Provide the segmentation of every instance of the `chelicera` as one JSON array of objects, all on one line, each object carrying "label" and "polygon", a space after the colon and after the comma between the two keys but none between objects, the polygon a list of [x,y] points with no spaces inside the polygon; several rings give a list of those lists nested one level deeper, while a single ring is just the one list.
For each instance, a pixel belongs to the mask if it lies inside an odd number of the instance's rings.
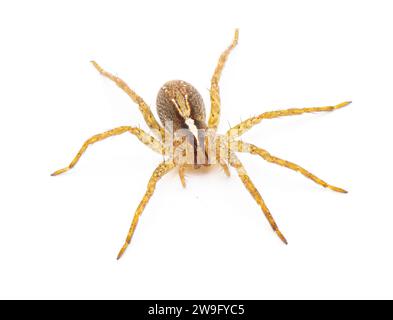
[{"label": "chelicera", "polygon": [[224,65],[229,55],[238,43],[238,30],[236,30],[233,40],[229,47],[221,54],[211,80],[210,95],[210,112],[207,122],[204,103],[201,95],[192,85],[184,81],[176,80],[165,83],[159,91],[157,98],[157,112],[162,124],[159,124],[149,107],[140,96],[135,93],[122,79],[106,71],[93,60],[92,65],[104,76],[114,82],[138,105],[147,125],[151,129],[151,134],[139,128],[130,126],[122,126],[93,136],[86,141],[70,164],[64,168],[56,171],[51,175],[55,176],[65,172],[74,167],[82,155],[90,145],[109,137],[126,133],[131,133],[146,145],[163,156],[163,161],[155,168],[148,183],[146,192],[137,208],[124,244],[117,257],[121,257],[130,243],[140,217],[155,189],[157,183],[162,177],[177,167],[182,185],[185,187],[185,170],[195,170],[205,166],[220,165],[229,177],[230,173],[228,165],[234,168],[246,188],[260,207],[275,233],[287,245],[287,241],[279,229],[261,195],[253,183],[236,154],[242,152],[260,156],[267,161],[299,172],[319,185],[337,192],[346,193],[344,189],[333,186],[327,183],[295,163],[273,156],[267,151],[252,144],[237,140],[240,136],[263,120],[306,113],[332,111],[347,106],[351,101],[341,103],[334,106],[299,108],[265,112],[241,122],[228,130],[225,134],[218,134],[217,129],[220,118],[220,105],[219,82]]}]

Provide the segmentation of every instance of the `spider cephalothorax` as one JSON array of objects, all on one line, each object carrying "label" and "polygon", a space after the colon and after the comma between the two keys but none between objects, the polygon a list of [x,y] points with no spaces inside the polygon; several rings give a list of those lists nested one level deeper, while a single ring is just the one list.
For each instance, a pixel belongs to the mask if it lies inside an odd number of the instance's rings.
[{"label": "spider cephalothorax", "polygon": [[305,113],[332,111],[346,106],[351,102],[344,102],[335,106],[298,108],[266,112],[241,122],[222,135],[216,133],[219,122],[220,112],[219,80],[225,63],[232,49],[237,45],[238,37],[238,30],[236,30],[233,42],[221,55],[211,80],[210,99],[211,104],[209,118],[206,124],[206,114],[202,97],[194,87],[185,81],[177,80],[167,82],[160,90],[157,97],[157,111],[163,126],[158,123],[147,104],[124,81],[101,68],[96,62],[92,61],[95,68],[104,76],[115,82],[138,106],[147,124],[152,132],[152,136],[139,128],[128,126],[119,127],[94,136],[86,141],[70,164],[64,168],[56,171],[51,175],[57,175],[65,172],[74,167],[89,145],[112,136],[128,132],[136,136],[139,140],[164,157],[164,161],[160,163],[154,171],[148,183],[147,190],[136,211],[125,242],[118,255],[118,259],[122,256],[130,242],[143,210],[153,194],[157,182],[168,172],[177,167],[182,184],[185,188],[185,169],[197,169],[201,166],[220,165],[229,177],[228,164],[235,169],[244,185],[261,208],[272,228],[283,242],[288,243],[280,231],[262,197],[251,180],[244,167],[236,155],[237,152],[248,153],[259,156],[269,162],[297,171],[322,186],[341,193],[347,193],[344,189],[333,186],[327,183],[295,163],[284,160],[272,155],[268,151],[251,144],[236,139],[264,119],[271,119],[284,116],[297,115]]}]

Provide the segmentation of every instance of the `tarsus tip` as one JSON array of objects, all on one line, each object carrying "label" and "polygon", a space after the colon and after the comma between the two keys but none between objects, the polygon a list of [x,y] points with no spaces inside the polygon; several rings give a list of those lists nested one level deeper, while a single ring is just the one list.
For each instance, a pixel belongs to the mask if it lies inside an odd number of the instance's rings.
[{"label": "tarsus tip", "polygon": [[237,28],[236,27],[233,41],[233,46],[237,45],[239,36],[239,29]]},{"label": "tarsus tip", "polygon": [[288,242],[281,232],[278,230],[276,230],[276,232],[279,238],[281,239],[284,244],[288,245]]},{"label": "tarsus tip", "polygon": [[100,66],[98,64],[95,60],[91,60],[90,63],[98,70],[100,70]]},{"label": "tarsus tip", "polygon": [[124,253],[126,248],[124,248],[124,245],[119,252],[116,259],[118,260],[122,257]]},{"label": "tarsus tip", "polygon": [[344,189],[332,186],[328,186],[329,188],[330,189],[337,192],[342,193],[348,193],[348,191]]}]

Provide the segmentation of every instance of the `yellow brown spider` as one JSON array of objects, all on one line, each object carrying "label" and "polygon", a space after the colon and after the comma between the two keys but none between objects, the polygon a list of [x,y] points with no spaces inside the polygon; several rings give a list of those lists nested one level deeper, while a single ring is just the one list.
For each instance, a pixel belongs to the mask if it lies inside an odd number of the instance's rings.
[{"label": "yellow brown spider", "polygon": [[141,129],[129,126],[123,126],[95,135],[86,141],[70,164],[64,168],[56,171],[51,175],[55,176],[65,172],[74,167],[88,146],[109,137],[122,134],[127,132],[133,134],[142,142],[163,156],[163,161],[155,169],[148,183],[146,192],[137,208],[124,244],[119,253],[117,259],[121,257],[130,243],[140,217],[155,189],[157,182],[172,169],[177,168],[182,184],[185,188],[185,169],[193,170],[205,166],[220,165],[229,177],[228,164],[236,170],[243,184],[261,208],[272,228],[283,242],[287,245],[287,241],[279,229],[259,192],[251,180],[244,167],[236,155],[236,152],[244,152],[259,156],[267,161],[299,172],[319,185],[337,192],[346,193],[344,189],[333,186],[322,180],[297,164],[281,159],[254,145],[237,140],[244,133],[263,120],[306,113],[332,111],[347,106],[351,101],[344,102],[334,106],[298,108],[266,112],[241,122],[222,135],[216,133],[220,118],[220,105],[219,82],[223,68],[228,57],[237,44],[239,33],[236,29],[232,43],[221,55],[211,80],[210,97],[211,106],[209,118],[207,124],[204,104],[201,96],[193,86],[184,81],[176,80],[165,83],[160,90],[157,97],[157,112],[163,125],[159,124],[148,106],[141,97],[134,92],[123,80],[106,71],[93,60],[92,65],[104,76],[116,83],[138,106],[153,135],[147,133]]}]

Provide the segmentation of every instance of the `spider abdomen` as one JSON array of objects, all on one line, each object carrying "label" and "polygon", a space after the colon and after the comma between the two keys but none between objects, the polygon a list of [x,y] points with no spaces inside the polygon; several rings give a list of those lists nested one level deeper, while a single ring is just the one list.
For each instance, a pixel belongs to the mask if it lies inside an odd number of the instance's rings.
[{"label": "spider abdomen", "polygon": [[193,120],[193,124],[199,129],[203,129],[207,128],[206,121],[206,115],[204,103],[202,98],[198,91],[190,84],[181,80],[173,80],[165,83],[160,89],[158,93],[156,102],[158,115],[163,125],[167,127],[171,131],[175,131],[181,129],[189,129],[189,120]]}]

